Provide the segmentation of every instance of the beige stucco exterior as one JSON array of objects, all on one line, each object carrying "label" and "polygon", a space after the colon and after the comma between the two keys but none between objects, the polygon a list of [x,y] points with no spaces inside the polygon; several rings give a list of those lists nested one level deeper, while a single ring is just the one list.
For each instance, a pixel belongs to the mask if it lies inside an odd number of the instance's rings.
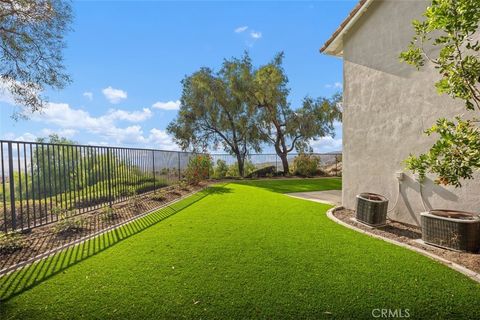
[{"label": "beige stucco exterior", "polygon": [[[419,225],[419,213],[423,210],[419,184],[411,173],[405,172],[402,162],[411,152],[417,154],[427,150],[434,140],[425,136],[422,132],[434,123],[437,118],[445,116],[449,117],[466,112],[461,101],[454,101],[446,95],[440,96],[434,88],[434,83],[438,77],[437,72],[430,66],[421,71],[398,61],[399,53],[406,48],[413,35],[411,19],[420,19],[428,3],[422,0],[380,0],[374,2],[343,37],[344,85],[343,143],[343,206],[354,209],[357,194],[361,192],[373,192],[383,194],[389,198],[391,208],[398,193],[398,185],[394,174],[398,171],[403,171],[407,174],[401,184],[400,195],[396,209],[389,214],[389,218],[411,224]],[[465,181],[462,188],[445,187],[436,185],[428,178],[424,183],[423,192],[425,201],[428,207],[479,211],[480,182],[476,181]]]}]

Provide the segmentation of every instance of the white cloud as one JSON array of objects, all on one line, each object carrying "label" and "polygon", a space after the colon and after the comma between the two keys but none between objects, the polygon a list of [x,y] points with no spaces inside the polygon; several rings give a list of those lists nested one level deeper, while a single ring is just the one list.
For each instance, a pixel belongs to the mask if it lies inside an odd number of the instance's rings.
[{"label": "white cloud", "polygon": [[248,28],[248,26],[241,26],[239,27],[238,27],[235,29],[234,30],[235,33],[241,33],[247,30]]},{"label": "white cloud", "polygon": [[151,128],[148,138],[148,144],[152,146],[151,147],[156,149],[171,150],[179,150],[179,147],[174,143],[172,138],[166,131],[155,128],[153,128],[152,130]]},{"label": "white cloud", "polygon": [[67,129],[53,130],[49,128],[45,128],[41,130],[41,136],[43,137],[47,137],[52,134],[56,134],[62,137],[70,138],[74,136],[78,131],[74,129]]},{"label": "white cloud", "polygon": [[3,102],[11,105],[15,105],[15,102],[13,97],[9,90],[9,88],[12,86],[4,81],[0,81],[0,102]]},{"label": "white cloud", "polygon": [[127,98],[127,92],[120,89],[115,89],[110,86],[102,90],[102,92],[108,101],[114,104],[116,104],[123,100]]},{"label": "white cloud", "polygon": [[108,130],[109,126],[113,126],[116,120],[122,120],[132,122],[140,122],[152,117],[151,109],[145,108],[141,111],[128,111],[117,109],[110,109],[107,114],[97,117],[93,117],[85,110],[71,108],[68,104],[62,103],[49,103],[47,108],[44,109],[43,112],[32,115],[32,120],[53,124],[63,128],[72,128],[87,129],[93,132],[100,132],[103,130]]},{"label": "white cloud", "polygon": [[94,141],[89,141],[85,144],[87,145],[96,146],[109,146],[109,144],[108,143],[104,141],[100,142]]},{"label": "white cloud", "polygon": [[110,109],[108,113],[105,117],[112,120],[123,120],[131,122],[140,122],[144,121],[148,119],[152,116],[152,114],[151,110],[147,108],[143,108],[142,111],[135,111],[131,112],[123,110],[115,109]]},{"label": "white cloud", "polygon": [[315,152],[328,152],[341,151],[342,149],[342,139],[340,138],[334,138],[330,136],[326,136],[328,137],[323,137],[316,140],[311,140],[310,144]]},{"label": "white cloud", "polygon": [[80,130],[98,137],[96,142],[91,144],[104,145],[126,145],[150,147],[169,150],[179,150],[172,138],[163,130],[155,128],[150,130],[145,134],[142,127],[138,124],[122,127],[118,125],[118,121],[126,121],[136,123],[144,121],[152,116],[152,112],[149,108],[145,108],[140,111],[128,111],[116,109],[111,109],[105,114],[97,117],[93,116],[87,111],[73,108],[64,103],[49,103],[49,106],[42,113],[34,114],[32,120],[58,126],[59,130],[44,129],[41,134],[46,135],[54,132],[66,137],[77,134]]},{"label": "white cloud", "polygon": [[336,82],[332,84],[326,84],[325,87],[327,88],[342,89],[343,87],[342,83],[340,82]]},{"label": "white cloud", "polygon": [[93,99],[93,93],[91,92],[84,92],[83,95],[85,97],[89,100],[92,101]]},{"label": "white cloud", "polygon": [[260,39],[262,37],[262,33],[257,31],[253,31],[253,29],[250,33],[250,36],[254,39]]},{"label": "white cloud", "polygon": [[15,133],[11,132],[8,132],[3,135],[3,139],[7,140],[16,141],[21,141],[34,142],[37,138],[37,136],[33,134],[28,132],[24,133],[21,135],[17,136]]},{"label": "white cloud", "polygon": [[153,103],[152,108],[166,110],[179,110],[180,108],[180,104],[181,104],[179,100],[176,101],[160,102]]}]

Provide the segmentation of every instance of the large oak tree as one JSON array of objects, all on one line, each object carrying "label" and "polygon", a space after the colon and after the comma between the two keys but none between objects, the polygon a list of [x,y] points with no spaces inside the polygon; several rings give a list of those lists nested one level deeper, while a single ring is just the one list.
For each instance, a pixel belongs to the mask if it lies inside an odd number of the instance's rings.
[{"label": "large oak tree", "polygon": [[293,151],[301,152],[306,151],[311,151],[310,143],[322,137],[334,135],[334,121],[341,121],[341,111],[340,106],[341,94],[336,94],[330,99],[305,97],[300,108],[293,109],[288,100],[288,95],[290,91],[288,87],[288,79],[282,66],[283,58],[283,53],[279,53],[271,62],[255,70],[249,96],[258,113],[256,123],[263,139],[274,146],[276,152],[282,162],[284,174],[289,174],[288,154]]},{"label": "large oak tree", "polygon": [[282,66],[283,53],[277,55],[272,62],[255,69],[248,54],[239,59],[225,60],[220,71],[216,73],[210,69],[204,68],[183,80],[183,90],[179,115],[166,129],[174,136],[175,141],[184,149],[192,148],[205,150],[211,147],[215,148],[221,143],[225,151],[237,157],[239,171],[242,176],[245,159],[250,151],[259,152],[262,145],[271,144],[282,161],[284,174],[289,174],[288,154],[293,151],[311,151],[310,143],[316,139],[334,134],[334,120],[342,120],[339,105],[340,95],[336,95],[331,99],[306,97],[299,108],[293,109],[288,100],[288,79]]},{"label": "large oak tree", "polygon": [[182,80],[183,88],[181,99],[181,106],[177,118],[168,125],[167,130],[173,136],[175,141],[185,150],[189,149],[199,151],[204,151],[209,149],[215,149],[220,146],[228,153],[236,157],[240,175],[244,176],[244,164],[249,151],[260,152],[261,139],[255,123],[255,110],[249,107],[246,95],[252,72],[252,65],[249,56],[245,54],[242,58],[225,60],[220,70],[216,72],[208,68],[203,68]]}]

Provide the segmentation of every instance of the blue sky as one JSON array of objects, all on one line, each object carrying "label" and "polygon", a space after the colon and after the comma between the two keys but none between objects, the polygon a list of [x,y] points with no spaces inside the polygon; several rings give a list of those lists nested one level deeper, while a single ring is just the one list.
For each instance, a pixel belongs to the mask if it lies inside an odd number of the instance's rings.
[{"label": "blue sky", "polygon": [[[223,59],[240,55],[247,49],[256,65],[267,63],[278,51],[285,51],[284,66],[289,77],[291,90],[290,102],[296,107],[305,95],[328,97],[342,88],[342,60],[319,54],[319,48],[339,25],[357,1],[336,1],[304,2],[169,2],[81,1],[73,2],[74,15],[73,30],[66,38],[68,47],[64,52],[67,69],[74,81],[64,91],[47,91],[51,104],[43,114],[32,116],[30,120],[13,121],[10,117],[14,109],[5,93],[0,93],[1,121],[0,136],[4,139],[32,140],[55,132],[81,143],[177,149],[164,129],[176,115],[181,89],[181,79],[203,66],[218,69]],[[336,138],[325,138],[313,144],[315,151],[341,150],[341,128],[338,124]]]}]

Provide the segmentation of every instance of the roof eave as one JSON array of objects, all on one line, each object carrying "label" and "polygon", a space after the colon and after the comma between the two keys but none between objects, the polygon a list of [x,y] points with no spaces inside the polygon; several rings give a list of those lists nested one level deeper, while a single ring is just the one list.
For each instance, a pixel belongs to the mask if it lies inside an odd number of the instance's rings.
[{"label": "roof eave", "polygon": [[371,4],[375,0],[361,0],[355,7],[346,19],[342,23],[339,27],[325,43],[320,50],[320,52],[325,54],[339,57],[343,57],[343,37],[363,14]]}]

